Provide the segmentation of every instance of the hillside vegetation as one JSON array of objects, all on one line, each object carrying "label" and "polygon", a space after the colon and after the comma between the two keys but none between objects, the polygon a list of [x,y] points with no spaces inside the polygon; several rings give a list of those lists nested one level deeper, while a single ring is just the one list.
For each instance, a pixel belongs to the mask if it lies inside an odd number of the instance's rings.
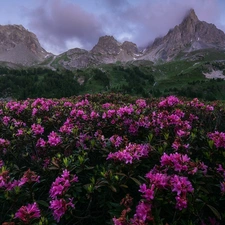
[{"label": "hillside vegetation", "polygon": [[[70,71],[71,70],[60,69],[53,71],[47,68],[35,68],[9,69],[5,67],[0,67],[0,97],[4,98],[9,97],[16,99],[36,98],[37,97],[55,98],[66,97],[87,93],[92,94],[102,92],[112,92],[135,95],[145,97],[158,97],[172,95],[183,96],[192,98],[197,97],[206,100],[225,100],[225,81],[221,78],[208,79],[204,74],[216,71],[225,75],[225,61],[220,59],[223,56],[211,54],[211,61],[207,61],[208,57],[203,60],[178,60],[161,64],[155,64],[145,61],[137,61],[130,63],[123,64],[119,62],[115,64],[107,64],[96,67],[92,67]],[[207,56],[207,52],[204,54]]]},{"label": "hillside vegetation", "polygon": [[161,99],[139,98],[118,94],[98,94],[59,99],[48,99],[40,98],[21,101],[0,102],[0,223],[4,225],[60,225],[102,225],[106,224],[123,225],[204,225],[223,225],[225,220],[225,132],[225,106],[218,102],[211,104],[196,99],[188,100],[171,96]]}]

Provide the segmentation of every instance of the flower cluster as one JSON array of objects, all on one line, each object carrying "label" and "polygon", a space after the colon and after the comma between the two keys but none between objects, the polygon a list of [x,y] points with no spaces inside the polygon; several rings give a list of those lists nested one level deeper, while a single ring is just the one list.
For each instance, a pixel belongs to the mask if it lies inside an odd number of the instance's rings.
[{"label": "flower cluster", "polygon": [[53,130],[48,136],[48,144],[51,146],[56,146],[60,144],[61,140],[60,136],[55,132]]},{"label": "flower cluster", "polygon": [[130,143],[125,147],[126,148],[117,152],[111,153],[110,152],[107,158],[107,160],[112,159],[116,161],[121,161],[126,163],[127,164],[132,164],[133,162],[134,161],[139,160],[144,157],[147,157],[151,149],[149,145],[147,144],[139,144],[133,143],[135,144]]},{"label": "flower cluster", "polygon": [[20,219],[24,224],[30,224],[32,220],[36,218],[40,218],[41,216],[40,211],[36,202],[32,203],[34,204],[28,204],[27,206],[23,206],[16,212],[15,217],[16,218]]},{"label": "flower cluster", "polygon": [[214,143],[217,148],[225,148],[225,134],[224,132],[220,132],[217,131],[213,132],[208,133],[208,137],[212,140],[213,140]]},{"label": "flower cluster", "polygon": [[52,184],[51,188],[49,192],[52,199],[50,202],[50,209],[52,209],[53,213],[53,215],[56,221],[59,222],[61,217],[63,216],[69,207],[74,208],[74,204],[72,202],[73,199],[69,198],[69,199],[68,203],[64,197],[70,186],[71,188],[72,183],[78,182],[78,177],[75,175],[71,176],[69,171],[65,169],[62,174],[61,177],[57,177],[55,181]]},{"label": "flower cluster", "polygon": [[177,97],[173,96],[170,96],[168,97],[163,100],[158,104],[159,108],[164,108],[168,107],[175,106],[178,104],[182,104],[182,103]]},{"label": "flower cluster", "polygon": [[44,127],[39,124],[34,124],[30,127],[32,128],[32,133],[33,131],[34,135],[40,135],[44,133]]},{"label": "flower cluster", "polygon": [[[139,99],[118,94],[100,94],[94,95],[77,96],[61,99],[47,99],[41,98],[22,101],[0,102],[0,127],[1,131],[0,142],[0,204],[5,204],[2,213],[4,218],[0,218],[0,224],[8,220],[25,202],[32,203],[37,199],[37,203],[24,206],[17,215],[15,223],[33,223],[31,216],[40,214],[31,213],[26,222],[20,219],[37,207],[43,214],[40,223],[51,223],[54,217],[57,223],[84,223],[102,224],[109,221],[108,211],[113,212],[112,208],[120,201],[121,193],[130,194],[136,204],[136,212],[131,215],[135,207],[130,205],[123,210],[120,218],[113,218],[114,224],[122,225],[127,224],[151,224],[172,223],[184,218],[190,218],[190,224],[200,223],[200,216],[214,216],[210,209],[199,213],[202,204],[197,199],[204,199],[206,206],[212,206],[219,218],[225,219],[223,211],[223,196],[225,192],[225,169],[223,148],[225,147],[224,120],[225,109],[216,104],[209,105],[196,99],[189,101],[172,96],[161,99]],[[76,221],[72,211],[75,206],[75,199],[77,200]],[[77,184],[78,178],[74,173],[78,174],[81,186]],[[173,221],[172,214],[177,216]],[[191,197],[194,204],[189,203]],[[196,215],[189,216],[193,211]],[[49,214],[48,205],[52,213]]]},{"label": "flower cluster", "polygon": [[117,135],[114,135],[109,138],[109,139],[113,146],[116,146],[114,147],[119,148],[123,142],[123,138],[121,136]]}]

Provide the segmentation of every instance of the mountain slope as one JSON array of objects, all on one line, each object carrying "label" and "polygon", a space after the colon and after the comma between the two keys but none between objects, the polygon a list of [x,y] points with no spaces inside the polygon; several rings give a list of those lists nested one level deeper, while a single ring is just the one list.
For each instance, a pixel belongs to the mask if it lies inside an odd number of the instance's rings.
[{"label": "mountain slope", "polygon": [[195,13],[194,9],[191,9],[180,25],[176,26],[168,32],[166,36],[158,38],[154,41],[152,45],[148,46],[147,51],[146,49],[145,54],[142,58],[155,61],[160,60],[166,61],[170,61],[176,57],[180,52],[192,52],[201,49],[206,49],[210,48],[219,49],[225,49],[225,36],[224,32],[216,28],[216,26],[199,20]]},{"label": "mountain slope", "polygon": [[41,46],[35,34],[27,30],[21,25],[9,25],[1,26],[0,24],[0,61],[9,62],[11,63],[20,64],[24,66],[30,66],[34,64],[42,61],[47,57],[51,55],[52,55],[44,50]]},{"label": "mountain slope", "polygon": [[134,60],[139,56],[139,52],[136,44],[126,41],[122,43],[118,42],[113,36],[106,36],[99,37],[98,43],[89,51],[82,49],[76,48],[68,51],[56,57],[56,58],[52,65],[56,67],[60,66],[64,67],[68,69],[75,68],[80,68],[97,65],[104,64],[116,63],[118,61],[122,62],[126,62]]},{"label": "mountain slope", "polygon": [[89,51],[77,48],[71,49],[57,56],[47,52],[42,48],[36,36],[20,25],[12,25],[0,26],[0,61],[27,66],[37,65],[41,67],[46,67],[51,69],[64,68],[69,69],[84,68],[92,66],[98,66],[102,64],[113,64],[119,62],[123,64],[127,63],[131,64],[135,63],[137,65],[143,62],[151,63],[150,61],[162,63],[172,61],[177,59],[193,61],[208,57],[212,49],[218,52],[218,55],[222,54],[225,49],[225,36],[224,32],[216,28],[216,26],[199,20],[192,8],[184,18],[182,22],[169,31],[164,37],[156,38],[152,44],[146,47],[144,51],[140,51],[135,43],[127,41],[120,43],[112,36],[104,36],[100,37],[97,44]]}]

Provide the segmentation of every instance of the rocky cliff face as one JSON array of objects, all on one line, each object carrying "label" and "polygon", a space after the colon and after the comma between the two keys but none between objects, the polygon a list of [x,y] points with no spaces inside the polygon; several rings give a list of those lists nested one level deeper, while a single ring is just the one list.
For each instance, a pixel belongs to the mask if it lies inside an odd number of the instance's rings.
[{"label": "rocky cliff face", "polygon": [[[225,49],[225,34],[214,25],[199,20],[192,8],[184,18],[183,21],[172,29],[163,37],[158,38],[142,52],[139,51],[136,44],[128,41],[121,43],[116,40],[113,36],[106,36],[100,37],[97,44],[89,51],[83,49],[75,48],[57,56],[54,56],[52,63],[57,66],[58,64],[68,69],[76,68],[80,68],[102,64],[116,63],[117,61],[124,62],[128,62],[132,63],[136,60],[165,61],[170,61],[176,58],[180,54],[187,54],[202,49]],[[51,55],[42,48],[36,36],[27,30],[23,26],[17,25],[8,25],[6,26],[0,26],[0,61],[2,61],[10,63],[21,64],[25,66],[30,66],[41,62]]]},{"label": "rocky cliff face", "polygon": [[222,30],[217,29],[215,25],[207,23],[203,21],[199,21],[198,17],[196,16],[195,12],[192,8],[186,16],[180,25],[176,26],[167,33],[167,35],[161,38],[157,38],[152,45],[148,46],[147,50],[145,54],[144,58],[155,61],[160,59],[166,61],[170,61],[175,57],[181,52],[188,52],[197,50],[201,49],[212,48],[216,48],[218,49],[225,48],[225,35]]},{"label": "rocky cliff face", "polygon": [[11,63],[20,64],[25,66],[29,66],[42,61],[47,57],[51,55],[42,48],[35,34],[32,33],[27,30],[21,25],[9,25],[1,26],[0,24],[0,61],[10,62]]},{"label": "rocky cliff face", "polygon": [[[136,45],[134,43],[126,41],[123,43],[118,42],[113,36],[102,36],[101,38],[100,36],[98,43],[91,49],[93,50],[88,51],[81,49],[73,49],[68,51],[57,57],[56,56],[56,60],[60,57],[63,59],[58,61],[63,66],[67,68],[75,67],[78,68],[102,64],[114,63],[118,61],[125,62],[133,60],[135,60],[138,55],[138,49]],[[67,58],[67,60],[63,60],[66,58]]]}]

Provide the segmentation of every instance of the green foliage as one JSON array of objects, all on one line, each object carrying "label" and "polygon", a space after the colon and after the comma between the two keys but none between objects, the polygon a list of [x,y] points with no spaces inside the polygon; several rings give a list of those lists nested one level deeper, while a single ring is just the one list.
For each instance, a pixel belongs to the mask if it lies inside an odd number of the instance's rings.
[{"label": "green foliage", "polygon": [[[28,224],[61,224],[68,225],[76,224],[81,225],[92,224],[96,225],[113,224],[112,219],[121,221],[122,225],[129,225],[134,224],[130,218],[138,219],[133,215],[140,214],[135,208],[141,203],[150,204],[148,216],[143,222],[139,220],[136,224],[154,225],[159,224],[213,224],[222,224],[225,219],[224,206],[225,200],[224,196],[225,190],[221,184],[225,184],[225,133],[225,106],[220,102],[210,104],[194,99],[190,101],[172,96],[164,99],[140,99],[128,95],[116,94],[105,94],[86,95],[69,98],[58,99],[28,99],[24,101],[0,102],[0,216],[0,223],[9,222],[17,224],[24,224],[19,218],[15,218],[16,213],[23,206],[36,202],[40,210],[40,216],[30,220]],[[187,205],[181,208],[177,207],[175,187],[178,183],[168,183],[164,188],[146,176],[150,171],[154,174],[160,173],[172,179],[176,176],[186,178],[193,187],[193,191],[183,192],[185,185],[178,187],[182,195],[177,194],[187,201]],[[53,184],[57,178],[63,179],[62,175],[65,171],[69,171],[70,175],[63,175],[71,182],[59,185],[58,194],[55,198],[73,202],[74,207],[68,205],[60,210],[66,210],[57,223],[53,216],[53,210],[49,208],[51,201],[56,199],[49,194]],[[154,184],[154,198],[147,199],[142,191],[144,183],[148,189]],[[164,155],[174,156],[173,161],[165,160],[162,164]],[[49,77],[53,87],[58,83]],[[179,156],[185,157],[190,159],[182,161]],[[43,130],[35,128],[38,124]],[[75,182],[74,176],[79,177]],[[100,74],[97,70],[97,79]],[[176,162],[179,167],[174,167]]]},{"label": "green foliage", "polygon": [[65,70],[61,72],[55,72],[49,69],[41,68],[34,68],[19,70],[11,70],[3,67],[0,71],[1,75],[0,76],[0,95],[4,97],[8,97],[9,96],[15,99],[21,99],[43,97],[56,98],[67,97],[78,94],[81,88],[76,79],[74,75],[71,71]]}]

